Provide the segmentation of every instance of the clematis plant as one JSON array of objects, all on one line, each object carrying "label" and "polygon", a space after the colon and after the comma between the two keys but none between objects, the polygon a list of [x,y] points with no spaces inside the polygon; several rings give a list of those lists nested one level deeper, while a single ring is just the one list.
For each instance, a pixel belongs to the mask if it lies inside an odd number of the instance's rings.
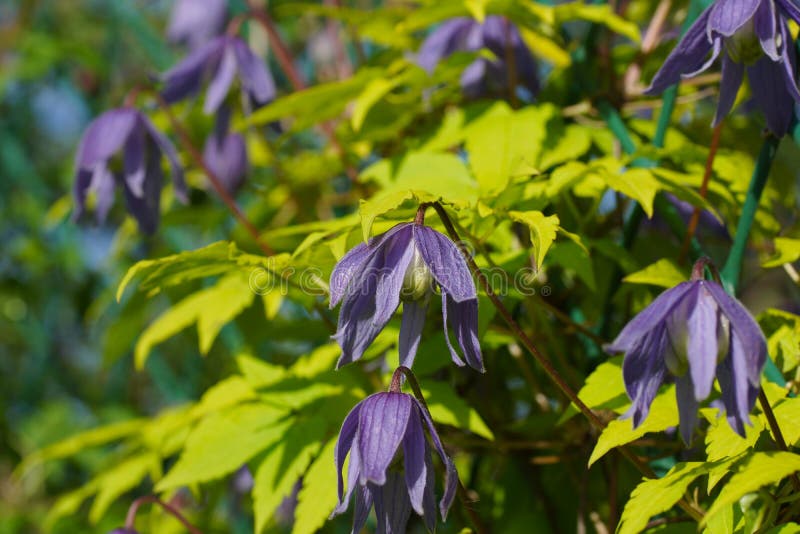
[{"label": "clematis plant", "polygon": [[[452,460],[446,453],[426,407],[415,396],[400,392],[401,374],[411,375],[407,368],[400,367],[393,375],[390,391],[373,394],[355,406],[344,420],[335,449],[335,464],[337,469],[339,503],[330,517],[338,515],[347,510],[351,496],[355,492],[354,520],[352,532],[361,532],[370,510],[374,506],[380,532],[400,534],[406,532],[406,525],[412,510],[422,517],[428,530],[433,533],[437,522],[434,491],[435,479],[431,451],[425,436],[426,428],[436,451],[445,467],[444,493],[439,503],[439,511],[444,522],[455,497],[458,483],[458,475]],[[349,451],[347,492],[344,492],[342,468]],[[396,458],[402,444],[402,461]]]},{"label": "clematis plant", "polygon": [[333,269],[330,284],[330,308],[342,302],[337,331],[333,337],[342,347],[342,355],[337,363],[337,368],[360,359],[366,349],[389,321],[402,300],[403,312],[399,341],[400,365],[411,368],[417,351],[434,282],[441,290],[443,322],[446,342],[453,361],[461,367],[465,364],[449,340],[448,323],[452,324],[457,341],[469,365],[482,373],[484,369],[477,333],[478,305],[476,289],[469,269],[457,246],[447,237],[424,224],[419,214],[415,222],[399,224],[384,234],[372,238],[368,244],[361,243],[346,254]]},{"label": "clematis plant", "polygon": [[[156,230],[160,216],[160,198],[163,179],[161,164],[162,155],[166,155],[170,165],[173,184],[176,196],[182,201],[187,202],[187,190],[175,147],[167,137],[157,130],[147,117],[135,108],[126,106],[105,112],[90,123],[82,137],[76,157],[76,170],[74,193],[76,205],[75,218],[80,217],[85,210],[87,197],[90,192],[96,194],[96,214],[99,221],[103,221],[113,203],[115,189],[118,184],[123,191],[128,211],[135,217],[142,232],[150,234]],[[120,162],[113,158],[118,152],[122,153]]]},{"label": "clematis plant", "polygon": [[165,84],[161,94],[167,103],[173,103],[198,93],[209,78],[203,109],[208,116],[217,111],[223,103],[237,74],[244,92],[256,106],[264,105],[275,98],[276,90],[274,80],[263,60],[256,56],[243,40],[236,36],[224,35],[214,39],[190,53],[183,61],[162,75]]},{"label": "clematis plant", "polygon": [[800,24],[800,6],[791,0],[716,0],[697,19],[658,71],[646,93],[655,95],[684,78],[692,77],[707,70],[718,57],[722,56],[722,76],[719,100],[713,124],[717,125],[731,110],[746,70],[755,102],[765,115],[768,129],[777,136],[786,135],[792,119],[794,103],[800,101],[800,93],[796,81],[796,52],[787,24],[790,19]]},{"label": "clematis plant", "polygon": [[508,63],[509,57],[514,62],[513,69],[518,82],[534,95],[539,92],[539,81],[537,62],[523,41],[519,31],[513,23],[501,16],[494,15],[486,17],[483,24],[469,17],[459,17],[448,20],[431,33],[422,44],[417,55],[418,64],[430,73],[440,61],[458,51],[476,52],[486,48],[495,58],[478,57],[463,71],[460,81],[461,87],[467,95],[474,97],[486,92],[492,83],[500,83],[503,87],[508,84],[512,67]]},{"label": "clematis plant", "polygon": [[760,375],[766,361],[766,341],[757,323],[739,301],[728,295],[718,282],[703,280],[704,267],[711,262],[703,257],[694,266],[692,279],[664,292],[628,323],[613,342],[604,348],[609,352],[624,352],[623,375],[626,391],[633,404],[624,417],[632,417],[634,427],[638,427],[648,415],[650,406],[661,384],[674,379],[680,418],[680,434],[688,446],[698,421],[697,414],[699,403],[710,395],[715,376],[719,382],[728,422],[733,430],[744,437],[744,424],[750,424],[749,414],[754,405],[760,389]]}]

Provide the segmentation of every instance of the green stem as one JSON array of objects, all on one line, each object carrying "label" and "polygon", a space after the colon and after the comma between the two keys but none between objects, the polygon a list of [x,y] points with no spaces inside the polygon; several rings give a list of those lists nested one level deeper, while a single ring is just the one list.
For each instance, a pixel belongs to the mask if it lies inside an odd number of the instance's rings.
[{"label": "green stem", "polygon": [[601,116],[610,130],[619,141],[623,150],[627,154],[632,154],[635,150],[635,145],[622,119],[619,114],[609,102],[601,100],[597,105]]},{"label": "green stem", "polygon": [[779,143],[780,139],[770,135],[763,143],[750,183],[737,227],[732,247],[727,260],[721,272],[725,289],[731,294],[735,295],[739,286],[741,271],[748,240],[755,216]]}]

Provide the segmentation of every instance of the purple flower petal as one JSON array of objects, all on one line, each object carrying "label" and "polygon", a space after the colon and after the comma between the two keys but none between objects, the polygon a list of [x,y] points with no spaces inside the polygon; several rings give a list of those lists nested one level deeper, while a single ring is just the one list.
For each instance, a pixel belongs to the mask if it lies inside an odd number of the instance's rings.
[{"label": "purple flower petal", "polygon": [[379,324],[386,324],[389,320],[399,305],[400,299],[400,292],[402,288],[405,274],[414,255],[415,246],[412,240],[413,233],[410,226],[383,242],[383,268],[376,272],[377,280],[375,291],[375,313],[372,321]]},{"label": "purple flower petal", "polygon": [[143,117],[144,124],[156,147],[166,156],[170,166],[170,173],[175,195],[181,202],[188,203],[188,192],[184,177],[183,167],[181,166],[176,149],[172,142],[153,125],[147,117]]},{"label": "purple flower petal", "polygon": [[443,322],[443,326],[446,344],[451,355],[452,360],[458,367],[463,367],[465,363],[454,348],[449,337],[448,320],[448,307],[447,303],[448,297],[446,293],[442,292],[442,304]]},{"label": "purple flower petal", "polygon": [[144,184],[146,175],[145,162],[145,130],[140,122],[130,133],[124,146],[123,158],[124,178],[126,185],[134,196],[141,198],[144,194]]},{"label": "purple flower petal", "polygon": [[407,524],[411,510],[409,499],[402,476],[395,472],[389,472],[387,476],[387,482],[380,487],[374,484],[369,484],[373,496],[377,525],[377,534],[405,534]]},{"label": "purple flower petal", "polygon": [[96,164],[107,160],[120,150],[131,132],[140,119],[141,115],[135,108],[124,107],[107,111],[92,121],[86,129],[77,152],[76,164],[79,169],[92,169]]},{"label": "purple flower petal", "polygon": [[785,85],[790,95],[796,103],[800,103],[800,90],[797,85],[796,76],[797,52],[796,47],[791,45],[792,39],[787,25],[785,21],[780,21],[780,30],[782,38],[782,42],[787,44],[782,47],[781,64],[784,70],[784,75]]},{"label": "purple flower petal", "polygon": [[442,59],[463,48],[465,39],[469,30],[477,24],[474,20],[466,17],[459,17],[448,20],[432,32],[424,41],[417,54],[417,64],[428,72],[432,74],[436,66]]},{"label": "purple flower petal", "polygon": [[697,297],[688,318],[687,330],[688,334],[688,343],[689,369],[694,387],[694,397],[697,401],[704,400],[710,394],[713,384],[718,353],[717,325],[718,321],[718,308],[714,299],[706,288],[706,282],[698,282],[697,287]]},{"label": "purple flower petal", "polygon": [[463,352],[467,362],[471,367],[480,372],[485,372],[480,345],[478,338],[478,302],[477,298],[459,303],[448,297],[446,303],[447,312],[446,316],[453,326],[456,338]]},{"label": "purple flower petal", "polygon": [[218,109],[225,99],[229,91],[236,73],[237,67],[236,55],[233,48],[230,44],[232,38],[225,37],[225,45],[222,54],[222,58],[212,80],[207,89],[203,110],[206,114],[210,115]]},{"label": "purple flower petal", "polygon": [[416,399],[411,399],[416,403],[419,410],[428,429],[430,437],[435,449],[439,455],[441,460],[445,467],[445,489],[444,494],[439,504],[442,520],[446,520],[447,513],[455,497],[458,484],[458,475],[454,463],[446,453],[437,432],[432,420],[426,408],[419,403]]},{"label": "purple flower petal", "polygon": [[741,349],[742,359],[737,361],[748,380],[755,387],[760,387],[760,381],[761,373],[766,362],[767,352],[766,341],[762,332],[754,318],[740,302],[728,295],[720,285],[714,282],[703,282],[715,300],[723,314],[727,317],[730,322],[732,338],[737,340]]},{"label": "purple flower petal", "polygon": [[666,373],[666,368],[663,357],[668,341],[664,326],[660,324],[648,332],[627,352],[623,361],[623,377],[627,393],[633,404],[623,417],[632,417],[634,428],[638,427],[648,415],[651,404],[664,380]]},{"label": "purple flower petal", "polygon": [[653,79],[650,86],[644,92],[649,95],[662,93],[666,88],[679,82],[683,73],[694,71],[703,65],[706,57],[712,49],[712,44],[706,31],[712,6],[702,13],[669,55]]},{"label": "purple flower petal", "polygon": [[224,30],[227,16],[227,0],[176,0],[171,13],[167,31],[168,38],[171,42],[178,43],[186,42],[191,49],[196,48]]},{"label": "purple flower petal", "polygon": [[113,204],[114,199],[115,181],[113,174],[107,168],[104,164],[98,164],[92,176],[91,190],[95,192],[96,198],[96,204],[95,208],[97,221],[101,223],[105,220]]},{"label": "purple flower petal", "polygon": [[[208,137],[204,146],[203,159],[210,169],[217,177],[228,192],[235,193],[242,185],[249,166],[246,146],[244,138],[241,134],[227,132],[227,126],[218,125],[213,134]],[[226,114],[225,110],[221,109],[218,115],[217,122],[227,122],[226,117],[219,118],[220,114]]]},{"label": "purple flower petal", "polygon": [[753,97],[757,105],[765,114],[768,129],[775,135],[779,137],[786,135],[793,116],[794,102],[786,87],[785,70],[781,64],[772,61],[767,56],[762,56],[754,65],[747,67]]},{"label": "purple flower petal", "polygon": [[734,103],[744,75],[744,66],[732,60],[725,53],[722,60],[722,74],[719,100],[714,120],[711,126],[716,127],[730,111]]},{"label": "purple flower petal", "polygon": [[224,37],[219,37],[201,46],[189,54],[179,63],[161,76],[165,84],[161,92],[162,96],[167,103],[173,103],[198,93],[208,73],[216,70],[223,53],[226,41]]},{"label": "purple flower petal", "polygon": [[626,352],[632,349],[644,335],[663,321],[671,312],[674,307],[692,287],[690,282],[683,282],[675,287],[663,292],[649,305],[632,319],[623,329],[613,342],[604,346],[604,350],[611,353]]},{"label": "purple flower petal", "polygon": [[402,223],[393,227],[385,233],[371,238],[368,244],[361,243],[352,249],[337,263],[331,275],[330,284],[331,302],[329,307],[333,308],[346,294],[350,282],[355,281],[351,292],[353,294],[360,292],[359,287],[364,281],[366,275],[371,273],[364,273],[366,263],[378,253],[382,243],[414,223]]},{"label": "purple flower petal", "polygon": [[425,263],[442,289],[457,302],[463,302],[477,297],[474,283],[469,269],[457,246],[446,236],[426,226],[413,225],[414,239]]},{"label": "purple flower petal", "polygon": [[435,482],[435,474],[430,447],[426,447],[425,454],[426,476],[426,482],[423,500],[423,507],[424,511],[423,518],[426,527],[429,532],[434,532],[436,524],[436,505],[434,492]]},{"label": "purple flower petal", "polygon": [[687,447],[691,445],[693,434],[698,422],[697,412],[698,414],[699,404],[695,397],[696,385],[693,384],[692,377],[688,372],[686,375],[676,378],[676,397],[679,411],[680,429],[680,433],[683,440]]},{"label": "purple flower petal", "polygon": [[345,254],[345,256],[335,265],[330,278],[330,309],[334,308],[344,296],[348,285],[353,277],[374,250],[365,243],[360,243]]},{"label": "purple flower petal", "polygon": [[[788,15],[792,19],[796,22],[800,24],[800,5],[794,0],[776,0],[779,5]],[[783,41],[786,43],[790,41]]]},{"label": "purple flower petal", "polygon": [[419,516],[424,514],[423,500],[427,481],[425,457],[427,447],[418,407],[414,406],[411,412],[406,433],[403,439],[404,469],[409,499],[412,507]]},{"label": "purple flower petal", "polygon": [[274,100],[276,93],[275,83],[270,72],[267,68],[263,60],[255,55],[245,43],[240,38],[234,38],[231,43],[234,51],[238,65],[242,87],[250,96],[256,104],[260,106]]},{"label": "purple flower petal", "polygon": [[399,347],[399,364],[411,369],[421,338],[422,332],[425,322],[428,305],[428,298],[418,301],[404,301],[403,306],[402,319],[398,343]]},{"label": "purple flower petal", "polygon": [[337,441],[336,447],[334,453],[334,459],[338,477],[338,495],[341,505],[343,493],[343,483],[342,470],[345,458],[347,454],[351,449],[353,441],[355,437],[358,426],[361,403],[359,403],[348,413],[342,425]]},{"label": "purple flower petal", "polygon": [[778,30],[777,27],[777,18],[774,1],[761,1],[753,19],[754,31],[759,39],[762,50],[774,61],[780,61],[780,54],[777,47],[776,35]]},{"label": "purple flower petal", "polygon": [[359,416],[359,430],[357,438],[357,445],[361,462],[361,467],[359,475],[359,483],[363,485],[369,481],[381,486],[386,483],[387,470],[405,434],[412,407],[412,398],[408,394],[387,392],[374,394],[363,401]]},{"label": "purple flower petal", "polygon": [[[348,477],[346,493],[344,497],[332,512],[330,516],[331,518],[346,511],[349,505],[350,498],[353,492],[356,492],[364,486],[359,485],[359,480],[361,465],[360,451],[357,446],[350,448],[350,457],[348,467]],[[354,439],[357,444],[358,440],[359,433],[357,430]]]},{"label": "purple flower petal", "polygon": [[126,184],[123,189],[128,212],[137,220],[140,230],[144,233],[149,235],[154,233],[158,226],[160,218],[160,195],[163,182],[163,176],[161,168],[161,157],[159,151],[155,149],[154,143],[150,142],[146,149],[146,176],[141,197],[134,194]]},{"label": "purple flower petal", "polygon": [[373,496],[368,486],[359,486],[356,492],[353,520],[352,534],[357,534],[361,532],[367,521],[370,510],[373,505]]},{"label": "purple flower petal", "polygon": [[477,58],[462,72],[459,83],[463,90],[468,96],[477,97],[480,93],[484,91],[484,81],[487,71],[488,61],[484,58]]},{"label": "purple flower petal", "polygon": [[726,37],[730,37],[738,30],[744,26],[754,15],[757,9],[763,0],[716,0],[710,8],[708,23],[709,37],[712,31],[718,33]]}]

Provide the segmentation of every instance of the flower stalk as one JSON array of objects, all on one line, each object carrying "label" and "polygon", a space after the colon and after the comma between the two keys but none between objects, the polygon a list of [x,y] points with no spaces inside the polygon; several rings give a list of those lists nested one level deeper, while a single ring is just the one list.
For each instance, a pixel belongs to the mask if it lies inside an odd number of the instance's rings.
[{"label": "flower stalk", "polygon": [[164,99],[159,93],[154,91],[154,95],[160,108],[164,111],[172,127],[178,136],[180,142],[195,164],[203,170],[212,186],[234,216],[243,226],[265,255],[270,256],[274,254],[272,248],[261,239],[259,231],[239,207],[214,171],[208,166],[199,150],[193,143],[188,133]]},{"label": "flower stalk", "polygon": [[[578,396],[575,391],[561,376],[551,363],[537,348],[534,343],[522,329],[499,298],[492,290],[491,286],[470,255],[463,247],[460,237],[445,209],[439,202],[430,204],[436,211],[452,240],[458,244],[470,269],[479,282],[484,291],[513,333],[543,369],[548,376],[562,392],[579,410],[588,420],[593,427],[601,431],[606,427],[606,423],[597,416]],[[655,474],[648,466],[625,446],[616,448],[642,475],[648,478],[656,478]],[[697,521],[701,522],[704,512],[684,498],[677,502],[679,506]]]}]

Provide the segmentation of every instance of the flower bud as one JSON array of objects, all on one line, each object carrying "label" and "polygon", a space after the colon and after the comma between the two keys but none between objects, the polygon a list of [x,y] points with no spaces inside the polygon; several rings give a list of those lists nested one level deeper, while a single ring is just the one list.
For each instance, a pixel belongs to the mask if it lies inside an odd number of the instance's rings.
[{"label": "flower bud", "polygon": [[414,301],[423,299],[433,287],[433,277],[417,247],[414,247],[413,257],[406,270],[400,294],[402,300],[407,301]]}]

